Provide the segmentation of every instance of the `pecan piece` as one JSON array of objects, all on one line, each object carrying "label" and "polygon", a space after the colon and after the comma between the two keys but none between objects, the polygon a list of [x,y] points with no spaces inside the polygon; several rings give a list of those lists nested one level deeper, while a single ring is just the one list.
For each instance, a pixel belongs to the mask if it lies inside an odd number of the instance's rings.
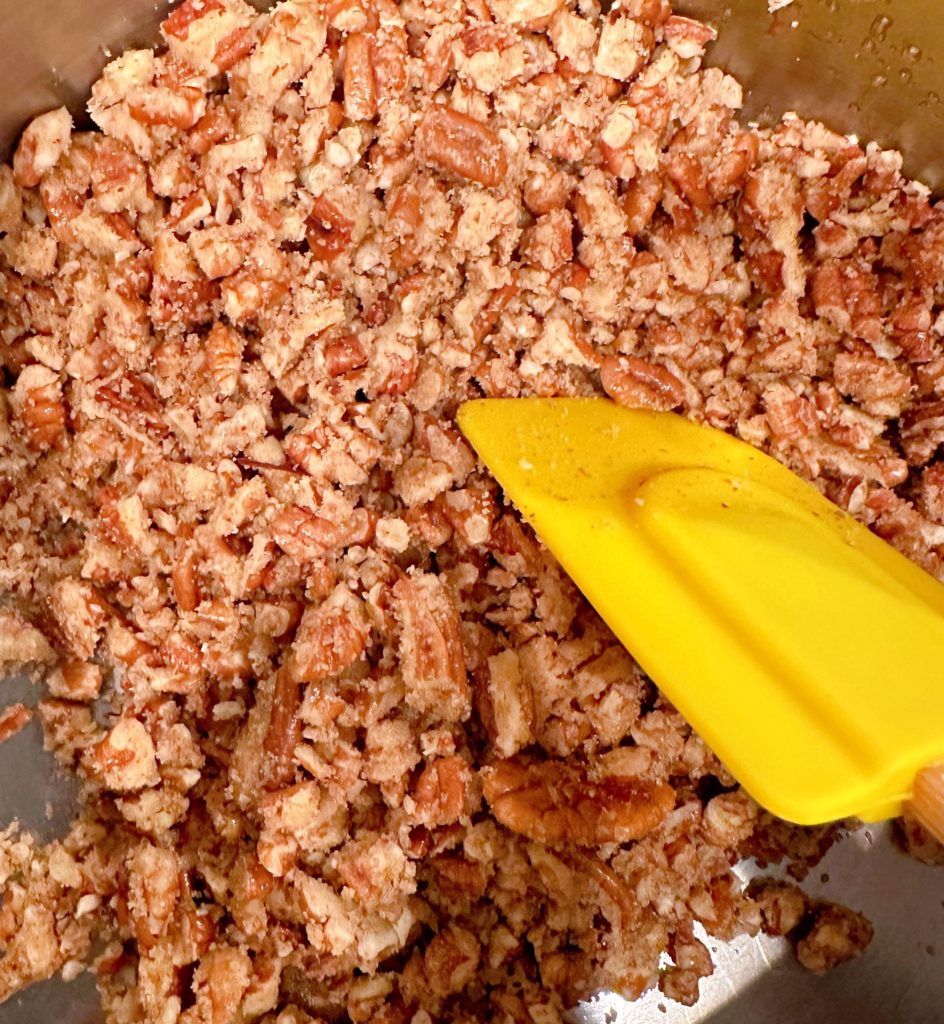
[{"label": "pecan piece", "polygon": [[416,805],[416,817],[422,823],[431,827],[447,825],[457,821],[462,814],[472,777],[471,771],[464,758],[454,755],[431,760],[419,776],[413,794]]},{"label": "pecan piece", "polygon": [[368,363],[367,354],[362,344],[355,335],[348,335],[326,345],[324,350],[325,370],[332,377],[341,376],[361,367]]},{"label": "pecan piece", "polygon": [[808,932],[797,944],[797,955],[801,964],[813,973],[822,974],[860,955],[871,942],[874,932],[873,926],[864,915],[832,902],[824,901],[814,906],[812,921]]},{"label": "pecan piece", "polygon": [[242,366],[242,359],[244,344],[242,337],[232,328],[218,320],[211,329],[206,339],[204,351],[204,368],[207,376],[215,384],[217,392],[221,397],[231,396],[236,390]]},{"label": "pecan piece", "polygon": [[17,703],[0,710],[0,744],[18,733],[29,723],[33,716],[32,712],[25,704]]},{"label": "pecan piece", "polygon": [[343,76],[344,104],[345,115],[352,120],[371,120],[377,112],[377,96],[376,81],[372,58],[370,38],[364,32],[353,32],[348,36],[345,53]]},{"label": "pecan piece", "polygon": [[311,214],[307,223],[306,240],[315,259],[330,262],[340,255],[350,244],[353,222],[333,203],[321,195],[313,201]]},{"label": "pecan piece", "polygon": [[154,786],[160,781],[154,743],[146,728],[139,720],[131,717],[120,719],[101,741],[91,748],[83,758],[85,768],[107,788],[119,792],[126,792]]},{"label": "pecan piece", "polygon": [[402,577],[393,589],[401,624],[400,651],[407,703],[419,712],[444,721],[457,721],[466,718],[470,708],[470,695],[461,637],[461,619],[454,601],[436,576],[419,573],[411,577]]},{"label": "pecan piece", "polygon": [[472,322],[471,329],[473,338],[477,344],[481,344],[494,330],[502,314],[519,290],[515,279],[495,290],[485,305],[475,317]]},{"label": "pecan piece", "polygon": [[288,665],[293,679],[308,682],[320,682],[345,670],[364,653],[370,633],[370,625],[362,602],[345,585],[339,585],[320,605],[308,607],[303,614],[293,646]]},{"label": "pecan piece", "polygon": [[190,26],[196,21],[214,11],[221,11],[225,8],[222,0],[186,0],[161,23],[161,30],[165,37],[170,36],[184,41],[188,38]]},{"label": "pecan piece", "polygon": [[30,446],[42,450],[54,446],[66,430],[66,407],[63,399],[59,375],[45,366],[38,364],[30,364],[21,371],[13,391],[13,405]]},{"label": "pecan piece", "polygon": [[332,522],[306,509],[293,505],[281,511],[272,522],[271,528],[272,536],[276,543],[293,561],[304,563],[312,560],[341,545],[346,540],[347,530],[345,525]]},{"label": "pecan piece", "polygon": [[646,408],[656,410],[671,410],[683,404],[685,396],[684,383],[664,367],[632,356],[609,356],[604,360],[601,370],[601,381],[605,392],[620,405],[632,408]]},{"label": "pecan piece", "polygon": [[581,768],[557,761],[527,763],[515,757],[493,763],[483,773],[484,793],[495,817],[510,830],[547,845],[597,846],[612,842],[620,843],[640,839],[658,827],[674,806],[675,796],[671,786],[633,777],[607,776],[595,782]]},{"label": "pecan piece", "polygon": [[200,589],[195,570],[195,561],[192,552],[188,552],[178,561],[174,565],[171,571],[171,580],[174,597],[179,608],[185,612],[193,612],[199,604],[201,599]]},{"label": "pecan piece", "polygon": [[429,162],[457,176],[488,187],[497,187],[507,175],[508,163],[504,146],[495,132],[484,123],[445,105],[434,105],[425,114],[417,129],[418,144]]},{"label": "pecan piece", "polygon": [[168,428],[163,416],[162,404],[148,384],[133,372],[100,386],[95,393],[96,400],[109,408],[117,418],[127,425],[158,435],[167,434]]},{"label": "pecan piece", "polygon": [[51,170],[71,146],[72,117],[64,106],[37,116],[25,129],[13,157],[13,176],[16,183],[24,187],[33,187],[39,184],[44,174]]},{"label": "pecan piece", "polygon": [[301,725],[298,715],[301,699],[300,684],[289,670],[283,668],[277,672],[273,686],[269,719],[263,739],[263,749],[265,753],[265,779],[268,788],[277,788],[290,782],[294,775],[293,754],[301,738]]}]

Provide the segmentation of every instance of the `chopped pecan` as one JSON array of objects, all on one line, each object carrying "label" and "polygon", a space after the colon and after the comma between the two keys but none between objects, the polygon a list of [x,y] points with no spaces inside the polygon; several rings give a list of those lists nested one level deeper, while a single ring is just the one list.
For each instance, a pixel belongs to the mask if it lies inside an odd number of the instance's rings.
[{"label": "chopped pecan", "polygon": [[352,120],[371,120],[377,112],[377,88],[372,56],[372,48],[370,38],[364,32],[352,32],[347,38],[344,61],[343,82],[345,115]]},{"label": "chopped pecan", "polygon": [[288,663],[292,677],[298,681],[318,682],[339,674],[353,664],[365,651],[370,633],[370,627],[363,604],[345,585],[339,585],[320,605],[307,607],[299,625]]},{"label": "chopped pecan", "polygon": [[865,916],[850,909],[834,903],[824,901],[815,906],[812,913],[812,921],[807,932],[797,945],[797,955],[801,964],[813,973],[822,974],[862,954],[870,943],[874,933],[873,927]]},{"label": "chopped pecan", "polygon": [[108,618],[108,608],[97,590],[88,582],[73,578],[66,578],[59,581],[52,589],[49,599],[49,608],[67,649],[79,658],[87,660],[93,655],[104,625]]},{"label": "chopped pecan", "polygon": [[483,771],[484,793],[495,817],[510,830],[547,845],[597,846],[612,842],[623,843],[641,838],[658,827],[675,805],[675,795],[671,786],[638,778],[606,776],[596,782],[577,766],[558,761],[528,762],[513,758],[497,762]]},{"label": "chopped pecan", "polygon": [[462,991],[476,975],[481,954],[479,941],[472,933],[456,925],[449,925],[432,939],[426,949],[424,957],[425,976],[432,991],[441,997]]},{"label": "chopped pecan", "polygon": [[459,819],[464,809],[468,790],[472,780],[472,773],[466,761],[457,755],[436,758],[428,763],[421,773],[413,791],[417,819],[426,826],[435,827],[451,824]]},{"label": "chopped pecan", "polygon": [[210,379],[214,382],[217,392],[220,396],[227,397],[235,392],[241,371],[244,343],[242,338],[236,330],[218,320],[211,329],[206,339],[204,351],[205,370]]},{"label": "chopped pecan", "polygon": [[347,536],[347,524],[335,523],[298,506],[289,506],[281,511],[272,522],[271,529],[272,537],[282,550],[294,560],[301,563],[308,562],[345,543]]},{"label": "chopped pecan", "polygon": [[21,370],[13,391],[13,403],[15,411],[30,445],[35,448],[46,449],[55,445],[66,431],[66,408],[58,374],[44,365],[30,364]]},{"label": "chopped pecan", "polygon": [[34,187],[39,184],[45,174],[53,168],[68,150],[71,142],[72,117],[64,106],[35,117],[24,131],[13,157],[13,176],[16,183],[24,187]]},{"label": "chopped pecan", "polygon": [[165,434],[168,428],[163,416],[163,406],[151,387],[137,374],[129,373],[99,386],[95,394],[96,400],[108,408],[123,423],[157,435]]},{"label": "chopped pecan", "polygon": [[434,103],[422,118],[417,129],[417,141],[429,162],[464,179],[495,188],[504,181],[508,167],[504,145],[496,134],[486,124],[450,107]]},{"label": "chopped pecan", "polygon": [[155,747],[151,737],[143,724],[136,718],[127,717],[121,719],[101,740],[84,755],[83,763],[88,771],[100,780],[106,788],[121,792],[132,791],[156,785],[159,781]]},{"label": "chopped pecan", "polygon": [[301,738],[301,725],[298,715],[301,699],[300,684],[290,671],[283,667],[276,673],[272,693],[269,718],[263,740],[263,748],[266,754],[266,783],[269,788],[278,788],[290,782],[294,774],[294,751]]},{"label": "chopped pecan", "polygon": [[356,335],[348,335],[330,343],[324,348],[325,367],[329,375],[333,377],[343,375],[361,367],[367,363],[367,353]]},{"label": "chopped pecan", "polygon": [[195,560],[192,552],[188,552],[175,563],[171,571],[171,579],[174,596],[178,606],[184,612],[193,612],[200,602],[201,597],[200,590],[195,570]]},{"label": "chopped pecan", "polygon": [[466,717],[470,708],[470,695],[460,631],[461,621],[454,601],[437,577],[419,573],[412,576],[402,576],[393,589],[401,627],[400,638],[400,653],[408,703],[418,711],[433,718],[445,721],[457,721]]},{"label": "chopped pecan", "polygon": [[632,408],[645,408],[657,410],[671,410],[683,404],[685,399],[685,388],[681,380],[664,367],[633,356],[610,356],[605,359],[601,368],[601,382],[606,393],[619,404]]},{"label": "chopped pecan", "polygon": [[238,26],[220,40],[214,52],[213,62],[221,73],[231,68],[251,52],[254,42],[253,30],[248,26]]},{"label": "chopped pecan", "polygon": [[477,344],[481,344],[494,330],[503,312],[518,292],[518,288],[515,278],[511,282],[496,289],[492,294],[485,305],[472,321],[471,330],[473,338]]},{"label": "chopped pecan", "polygon": [[21,703],[15,703],[0,710],[0,744],[15,735],[23,729],[33,717],[32,711],[25,705]]},{"label": "chopped pecan", "polygon": [[166,36],[171,36],[181,40],[187,40],[191,25],[199,19],[215,11],[220,11],[224,9],[223,0],[186,0],[175,8],[161,24],[162,33]]}]

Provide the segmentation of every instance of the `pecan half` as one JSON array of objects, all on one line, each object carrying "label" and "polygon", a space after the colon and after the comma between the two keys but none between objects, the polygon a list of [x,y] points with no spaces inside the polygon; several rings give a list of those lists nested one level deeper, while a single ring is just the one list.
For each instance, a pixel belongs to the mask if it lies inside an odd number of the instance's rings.
[{"label": "pecan half", "polygon": [[607,776],[596,782],[581,768],[557,761],[526,763],[516,757],[497,762],[483,771],[484,795],[495,817],[510,830],[547,845],[596,846],[613,842],[620,843],[640,839],[658,827],[674,806],[676,796],[671,786],[633,777]]}]

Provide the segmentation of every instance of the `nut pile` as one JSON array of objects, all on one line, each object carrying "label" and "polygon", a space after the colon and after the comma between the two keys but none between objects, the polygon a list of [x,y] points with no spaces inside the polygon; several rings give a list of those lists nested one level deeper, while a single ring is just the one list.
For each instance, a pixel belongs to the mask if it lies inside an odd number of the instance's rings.
[{"label": "nut pile", "polygon": [[[836,832],[793,829],[762,814],[632,662],[501,496],[453,425],[457,404],[472,396],[608,394],[619,403],[682,411],[768,450],[933,573],[944,577],[944,350],[944,213],[900,173],[900,158],[789,117],[770,131],[738,126],[739,83],[699,61],[712,30],[671,12],[665,0],[628,0],[603,13],[596,0],[286,0],[264,15],[239,0],[186,0],[162,23],[165,50],[131,50],[109,64],[91,91],[92,131],[77,131],[65,109],[44,113],[27,127],[0,185],[0,671],[32,663],[44,676],[38,714],[58,760],[82,779],[84,808],[66,838],[42,847],[12,827],[0,834],[0,1000],[39,978],[94,970],[113,1024],[494,1021],[547,1023],[600,987],[637,996],[653,985],[689,1004],[713,966],[703,935],[791,934],[806,965],[824,971],[867,946],[872,927],[853,910],[811,903],[793,884],[765,881],[745,891],[731,869],[741,855],[813,865]],[[0,717],[0,739],[21,728],[32,712],[17,704]],[[927,860],[938,856],[912,824],[904,830]]]}]

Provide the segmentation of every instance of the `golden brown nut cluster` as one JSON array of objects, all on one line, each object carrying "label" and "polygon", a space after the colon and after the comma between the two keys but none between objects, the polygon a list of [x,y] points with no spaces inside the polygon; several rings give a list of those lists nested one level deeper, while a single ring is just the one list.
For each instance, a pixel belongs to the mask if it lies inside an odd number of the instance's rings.
[{"label": "golden brown nut cluster", "polygon": [[[66,837],[43,848],[11,829],[0,836],[0,998],[56,972],[96,971],[109,1022],[161,1024],[557,1020],[568,1005],[601,987],[636,996],[652,986],[690,1003],[713,962],[698,934],[791,933],[814,971],[854,956],[872,934],[862,918],[781,886],[745,892],[731,867],[742,854],[809,867],[831,843],[834,829],[797,830],[762,814],[621,648],[502,497],[454,426],[457,404],[472,396],[608,394],[620,403],[679,411],[765,448],[932,572],[944,577],[944,383],[944,214],[900,174],[900,158],[791,117],[767,131],[739,126],[740,85],[700,59],[713,31],[654,0],[625,0],[605,12],[593,0],[286,0],[264,15],[240,0],[186,0],[163,22],[164,49],[128,51],[110,63],[91,91],[92,131],[77,131],[63,109],[36,118],[0,176],[0,666],[43,665],[47,681],[38,713],[55,756],[83,780],[83,811]],[[30,710],[16,705],[0,718],[0,737],[23,727]]]}]

